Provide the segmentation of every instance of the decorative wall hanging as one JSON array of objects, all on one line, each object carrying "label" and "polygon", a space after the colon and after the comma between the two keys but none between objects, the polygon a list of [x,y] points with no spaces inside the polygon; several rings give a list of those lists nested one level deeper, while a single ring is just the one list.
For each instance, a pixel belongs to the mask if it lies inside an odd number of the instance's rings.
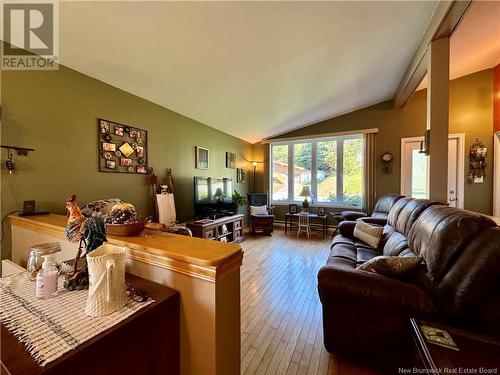
[{"label": "decorative wall hanging", "polygon": [[244,169],[242,168],[237,168],[237,181],[238,183],[242,183],[246,181],[246,173]]},{"label": "decorative wall hanging", "polygon": [[195,148],[195,165],[197,169],[209,169],[209,150],[205,148],[197,146]]},{"label": "decorative wall hanging", "polygon": [[470,146],[469,157],[469,172],[468,177],[469,183],[483,183],[486,175],[485,173],[487,164],[486,162],[487,150],[486,145],[479,141],[478,137]]},{"label": "decorative wall hanging", "polygon": [[381,158],[383,163],[383,172],[387,174],[388,174],[392,173],[392,169],[393,155],[389,152],[385,152],[382,156]]},{"label": "decorative wall hanging", "polygon": [[147,157],[147,131],[142,129],[132,127],[103,119],[98,119],[97,123],[98,127],[98,134],[99,172],[148,174]]},{"label": "decorative wall hanging", "polygon": [[7,158],[5,163],[6,167],[6,168],[9,172],[9,175],[13,173],[15,169],[15,164],[13,159],[14,153],[13,155],[13,151],[15,151],[17,155],[23,156],[27,156],[28,155],[28,151],[34,151],[33,149],[29,148],[5,145],[1,145],[0,147],[3,148],[7,149]]},{"label": "decorative wall hanging", "polygon": [[236,153],[226,152],[226,168],[236,169]]}]

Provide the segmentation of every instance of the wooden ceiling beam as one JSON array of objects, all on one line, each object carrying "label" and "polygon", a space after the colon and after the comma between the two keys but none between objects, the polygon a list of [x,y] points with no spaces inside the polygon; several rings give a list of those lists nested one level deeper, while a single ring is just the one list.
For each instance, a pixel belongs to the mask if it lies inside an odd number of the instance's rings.
[{"label": "wooden ceiling beam", "polygon": [[427,60],[428,48],[431,42],[438,39],[451,36],[472,4],[472,0],[447,0],[439,3],[427,28],[402,78],[393,98],[393,104],[395,108],[402,108],[408,102],[427,72]]}]

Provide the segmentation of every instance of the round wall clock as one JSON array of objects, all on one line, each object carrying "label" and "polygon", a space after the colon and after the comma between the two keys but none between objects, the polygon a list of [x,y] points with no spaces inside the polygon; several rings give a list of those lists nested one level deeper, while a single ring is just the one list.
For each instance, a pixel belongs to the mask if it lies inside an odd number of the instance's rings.
[{"label": "round wall clock", "polygon": [[393,155],[389,152],[387,152],[382,155],[382,160],[385,162],[391,162],[393,158]]}]

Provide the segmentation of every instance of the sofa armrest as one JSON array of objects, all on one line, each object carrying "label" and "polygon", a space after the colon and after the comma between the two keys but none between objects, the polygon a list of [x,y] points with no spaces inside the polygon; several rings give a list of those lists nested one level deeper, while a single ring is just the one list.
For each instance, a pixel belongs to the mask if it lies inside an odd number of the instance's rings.
[{"label": "sofa armrest", "polygon": [[353,233],[356,222],[354,221],[343,221],[339,223],[339,233],[345,236],[349,237],[353,237]]},{"label": "sofa armrest", "polygon": [[367,217],[358,219],[369,224],[374,224],[382,226],[384,226],[387,224],[387,220],[386,218],[372,217]]},{"label": "sofa armrest", "polygon": [[350,221],[354,221],[360,218],[369,216],[366,213],[357,211],[342,211],[341,214],[345,219],[346,220]]},{"label": "sofa armrest", "polygon": [[429,315],[435,312],[436,308],[425,292],[414,285],[390,278],[374,273],[353,269],[342,268],[331,265],[328,265],[321,268],[318,274],[318,287],[321,301],[324,303],[331,299],[339,299],[343,298],[361,301],[372,307],[379,306],[384,310],[394,309],[420,313],[422,315]]}]

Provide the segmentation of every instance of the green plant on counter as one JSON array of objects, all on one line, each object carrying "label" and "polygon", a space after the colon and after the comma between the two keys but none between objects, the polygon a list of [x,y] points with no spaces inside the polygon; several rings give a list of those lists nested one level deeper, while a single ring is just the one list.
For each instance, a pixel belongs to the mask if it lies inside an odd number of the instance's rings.
[{"label": "green plant on counter", "polygon": [[234,204],[239,207],[244,206],[246,206],[248,202],[246,197],[241,195],[235,190],[234,190],[232,198],[233,205]]}]

